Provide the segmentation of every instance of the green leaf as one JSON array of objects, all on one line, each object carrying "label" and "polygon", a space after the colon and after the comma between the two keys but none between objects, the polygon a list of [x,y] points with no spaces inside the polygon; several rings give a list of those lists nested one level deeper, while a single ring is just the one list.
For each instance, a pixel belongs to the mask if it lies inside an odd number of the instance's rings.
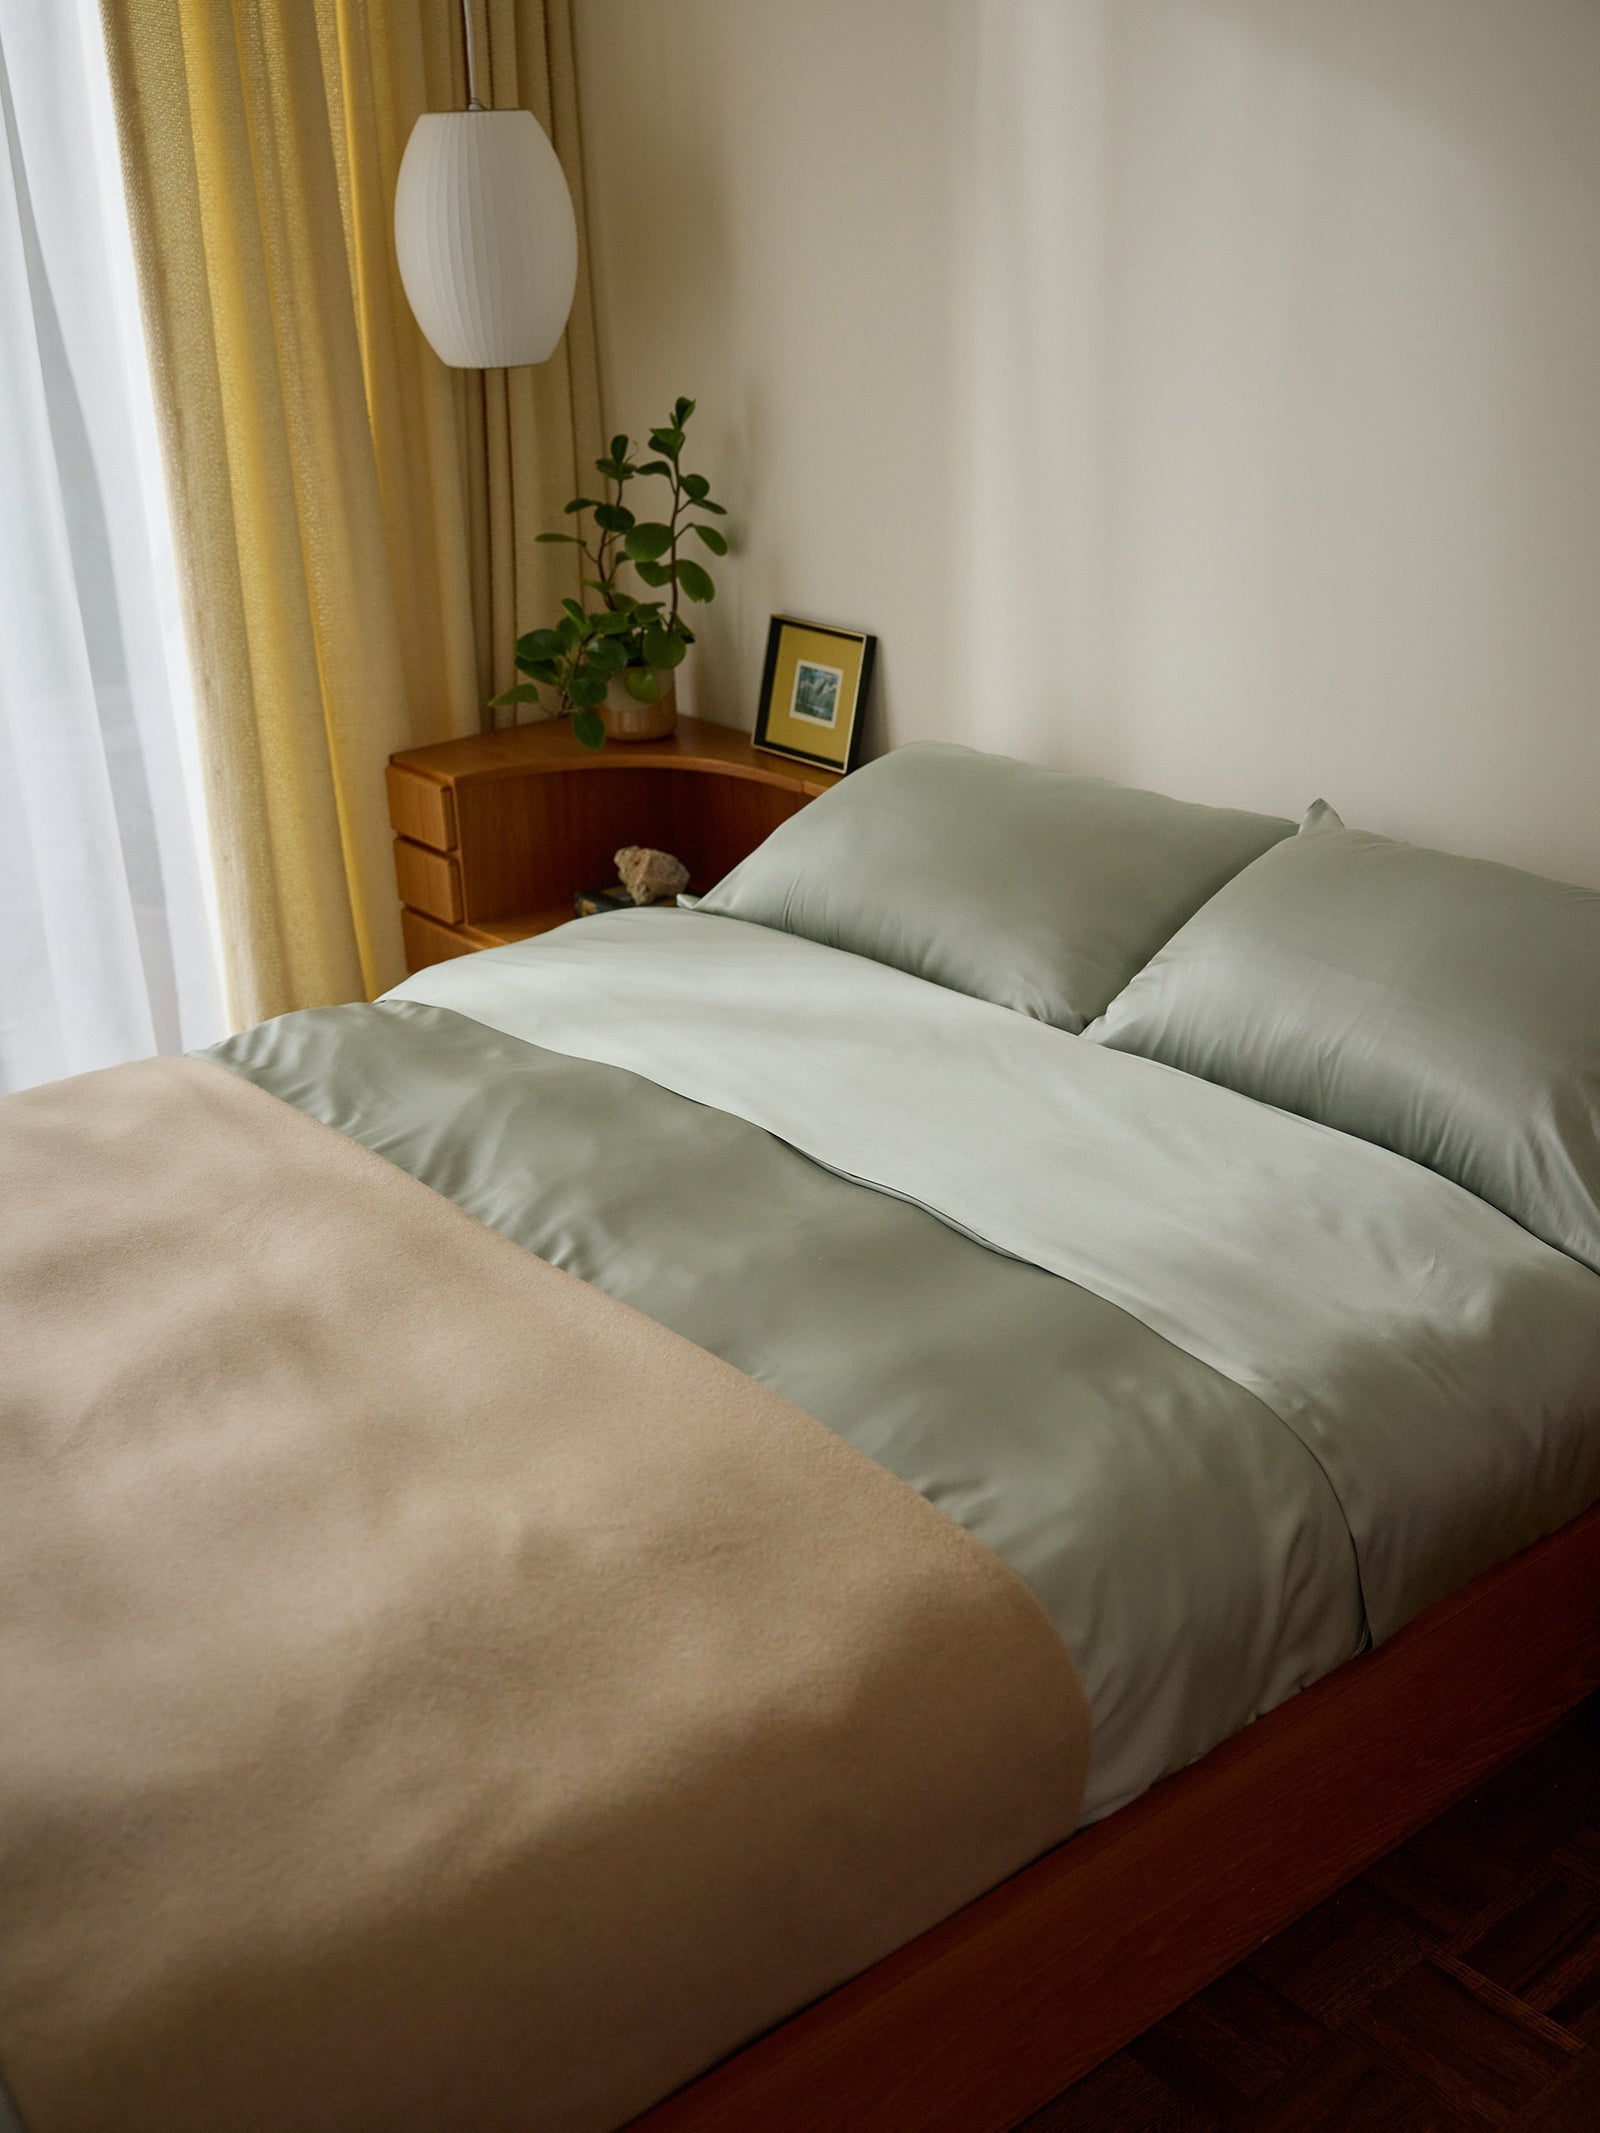
[{"label": "green leaf", "polygon": [[564,515],[571,515],[586,509],[593,509],[597,500],[586,497],[577,497],[564,506]]},{"label": "green leaf", "polygon": [[606,729],[603,721],[595,710],[584,708],[574,709],[572,727],[575,738],[583,748],[596,752],[605,745]]},{"label": "green leaf", "polygon": [[535,537],[538,542],[548,544],[560,543],[583,546],[581,537],[561,533],[547,532],[539,534]]},{"label": "green leaf", "polygon": [[520,683],[509,688],[490,699],[491,707],[498,708],[532,702],[539,702],[541,698],[539,689],[527,683]]},{"label": "green leaf", "polygon": [[719,516],[727,515],[726,507],[708,497],[696,499],[697,508]]},{"label": "green leaf", "polygon": [[569,683],[566,692],[571,703],[580,708],[592,707],[604,700],[609,678],[603,674],[593,674],[583,671],[574,676]]},{"label": "green leaf", "polygon": [[587,665],[591,669],[607,674],[620,670],[629,664],[631,647],[614,637],[598,637],[589,648],[587,656]]},{"label": "green leaf", "polygon": [[531,659],[518,656],[514,663],[518,671],[529,676],[533,680],[553,686],[559,682],[560,672],[559,662],[555,659]]},{"label": "green leaf", "polygon": [[681,429],[695,410],[696,401],[681,396],[674,404],[673,419],[675,426]]},{"label": "green leaf", "polygon": [[593,618],[593,627],[596,635],[602,638],[629,632],[634,626],[632,616],[626,612],[609,611]]},{"label": "green leaf", "polygon": [[673,470],[670,462],[662,459],[657,459],[642,464],[638,470],[641,475],[657,475],[671,477]]},{"label": "green leaf", "polygon": [[644,560],[636,562],[636,569],[641,580],[652,587],[664,587],[671,582],[671,572],[659,562]]},{"label": "green leaf", "polygon": [[620,463],[626,461],[631,441],[625,433],[617,433],[610,439],[609,454],[613,461]]},{"label": "green leaf", "polygon": [[556,631],[551,629],[538,629],[525,634],[517,640],[515,648],[518,655],[534,658],[549,658],[554,656],[559,648],[559,640]]},{"label": "green leaf", "polygon": [[634,667],[626,670],[623,676],[624,685],[628,693],[640,702],[655,702],[660,698],[661,688],[657,675],[648,667]]},{"label": "green leaf", "polygon": [[691,600],[702,603],[711,602],[715,596],[714,582],[707,571],[695,562],[686,559],[680,561],[677,567],[678,584],[683,593]]},{"label": "green leaf", "polygon": [[633,526],[626,536],[625,545],[627,554],[635,561],[654,561],[664,554],[672,544],[671,528],[664,523],[647,521]]},{"label": "green leaf", "polygon": [[674,632],[658,627],[650,627],[642,633],[641,646],[645,659],[652,668],[668,670],[678,667],[685,655],[686,647],[682,639]]},{"label": "green leaf", "polygon": [[589,618],[581,605],[570,597],[564,597],[561,604],[567,615],[581,627],[587,628]]},{"label": "green leaf", "polygon": [[603,529],[615,533],[625,533],[635,525],[635,516],[627,507],[617,504],[601,504],[594,509],[595,523]]},{"label": "green leaf", "polygon": [[653,449],[675,463],[686,441],[680,428],[665,427],[650,433],[649,443]]},{"label": "green leaf", "polygon": [[683,490],[692,502],[699,503],[709,494],[710,483],[705,477],[695,474],[685,474],[682,478]]},{"label": "green leaf", "polygon": [[728,544],[724,534],[712,527],[696,523],[690,528],[711,552],[720,557],[728,554]]},{"label": "green leaf", "polygon": [[581,632],[577,624],[569,616],[563,618],[556,631],[561,650],[569,653],[576,648],[581,641]]}]

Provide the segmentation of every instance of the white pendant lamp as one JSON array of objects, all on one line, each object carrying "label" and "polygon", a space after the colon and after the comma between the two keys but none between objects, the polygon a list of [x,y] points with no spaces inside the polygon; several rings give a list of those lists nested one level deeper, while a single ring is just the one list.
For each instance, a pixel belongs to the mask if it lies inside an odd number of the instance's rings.
[{"label": "white pendant lamp", "polygon": [[469,101],[466,112],[424,114],[416,123],[400,164],[395,203],[396,247],[405,291],[422,332],[443,362],[456,368],[494,368],[544,362],[556,348],[571,310],[577,272],[577,231],[571,196],[557,155],[537,119],[527,110],[489,111],[479,102],[470,0],[463,0]]}]

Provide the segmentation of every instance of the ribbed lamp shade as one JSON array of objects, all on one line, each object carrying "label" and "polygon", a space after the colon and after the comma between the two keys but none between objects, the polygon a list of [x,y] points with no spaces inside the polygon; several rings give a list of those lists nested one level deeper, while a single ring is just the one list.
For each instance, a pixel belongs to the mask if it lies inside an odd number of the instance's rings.
[{"label": "ribbed lamp shade", "polygon": [[415,124],[399,170],[395,209],[396,244],[401,275],[411,307],[426,338],[446,365],[466,368],[492,368],[542,362],[554,351],[570,314],[577,272],[577,232],[571,196],[556,153],[533,113],[523,110],[423,114]]}]

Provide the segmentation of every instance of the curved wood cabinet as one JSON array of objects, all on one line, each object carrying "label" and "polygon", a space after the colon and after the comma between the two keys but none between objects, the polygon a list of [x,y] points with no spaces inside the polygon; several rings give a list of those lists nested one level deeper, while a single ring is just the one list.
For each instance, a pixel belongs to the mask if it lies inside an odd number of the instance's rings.
[{"label": "curved wood cabinet", "polygon": [[614,743],[595,753],[578,747],[566,721],[552,721],[397,753],[388,764],[388,791],[408,966],[412,971],[448,957],[525,938],[571,919],[575,893],[615,879],[614,853],[628,843],[672,851],[689,867],[693,889],[707,889],[790,815],[837,782],[835,775],[755,751],[747,735],[702,721],[681,718],[673,736],[652,743]]}]

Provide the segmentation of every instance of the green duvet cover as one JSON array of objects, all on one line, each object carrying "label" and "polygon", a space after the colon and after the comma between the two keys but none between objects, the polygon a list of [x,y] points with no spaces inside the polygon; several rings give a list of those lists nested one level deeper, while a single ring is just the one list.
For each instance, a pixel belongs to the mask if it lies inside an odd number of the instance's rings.
[{"label": "green duvet cover", "polygon": [[591,919],[519,946],[432,967],[377,1004],[292,1015],[228,1041],[209,1055],[391,1159],[494,1227],[768,1383],[921,1490],[1028,1578],[1069,1643],[1088,1692],[1096,1736],[1085,1816],[1105,1814],[1471,1576],[1600,1498],[1600,1280],[1458,1188],[1388,1152],[881,965],[767,929],[702,913],[649,911]]}]

